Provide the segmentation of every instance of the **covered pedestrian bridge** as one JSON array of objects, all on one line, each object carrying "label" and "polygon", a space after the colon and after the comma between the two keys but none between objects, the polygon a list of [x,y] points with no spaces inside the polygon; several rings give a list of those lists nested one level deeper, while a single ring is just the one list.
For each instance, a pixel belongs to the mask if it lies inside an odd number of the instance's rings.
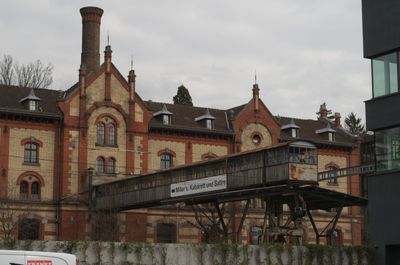
[{"label": "covered pedestrian bridge", "polygon": [[[241,201],[245,202],[238,233],[239,234],[248,210],[251,198],[259,198],[265,200],[266,204],[264,220],[264,232],[268,223],[269,228],[275,228],[279,233],[283,231],[281,227],[289,227],[289,223],[293,222],[295,228],[303,216],[308,216],[316,234],[317,244],[320,237],[327,236],[326,229],[318,231],[310,211],[318,209],[325,210],[335,209],[336,214],[328,225],[334,228],[340,215],[342,208],[348,206],[362,206],[368,204],[366,199],[318,187],[317,153],[316,148],[312,143],[303,141],[293,141],[269,147],[169,169],[94,186],[92,196],[94,206],[97,210],[118,209],[119,211],[181,203],[188,205],[194,205],[207,203],[214,205],[219,215],[222,228],[227,236],[228,230],[224,223],[224,218],[220,208],[221,204],[227,202]],[[285,222],[281,217],[285,203],[289,209],[289,216]]]}]

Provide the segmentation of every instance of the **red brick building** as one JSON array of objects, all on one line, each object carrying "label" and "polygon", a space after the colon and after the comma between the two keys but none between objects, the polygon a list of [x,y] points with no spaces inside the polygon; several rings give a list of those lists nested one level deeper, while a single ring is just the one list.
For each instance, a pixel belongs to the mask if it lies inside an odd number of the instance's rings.
[{"label": "red brick building", "polygon": [[[64,91],[6,86],[0,85],[0,197],[7,202],[1,206],[16,212],[17,225],[14,232],[19,238],[61,240],[91,239],[95,230],[87,201],[88,169],[94,168],[93,184],[101,183],[167,168],[275,144],[284,141],[296,139],[312,141],[318,148],[318,169],[322,171],[332,168],[341,168],[359,165],[359,141],[340,126],[340,116],[337,112],[333,120],[329,119],[325,104],[320,106],[317,120],[308,120],[273,116],[259,97],[260,89],[256,83],[249,91],[249,100],[242,105],[228,109],[218,109],[145,101],[136,93],[136,78],[134,70],[129,71],[127,78],[113,65],[111,46],[105,46],[104,61],[100,65],[99,38],[102,9],[91,7],[81,9],[83,27],[82,60],[77,84]],[[142,209],[119,214],[115,232],[118,240],[151,242],[160,241],[197,242],[201,240],[201,231],[183,220],[193,219],[193,214],[189,209],[163,208]],[[361,244],[361,221],[360,208],[344,209],[338,228],[341,242],[347,244]],[[360,196],[360,184],[358,175],[319,184],[324,187]],[[243,242],[249,242],[251,229],[258,226],[263,215],[256,209],[263,206],[255,202],[244,227]],[[319,228],[326,225],[333,213],[315,213]],[[173,239],[170,234],[161,234],[167,228],[176,234]],[[310,240],[315,236],[306,229],[305,238]]]}]

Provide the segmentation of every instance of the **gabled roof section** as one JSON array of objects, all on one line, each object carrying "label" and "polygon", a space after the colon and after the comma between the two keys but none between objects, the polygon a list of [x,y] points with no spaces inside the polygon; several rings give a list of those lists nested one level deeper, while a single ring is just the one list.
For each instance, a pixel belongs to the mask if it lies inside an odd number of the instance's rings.
[{"label": "gabled roof section", "polygon": [[210,114],[210,112],[208,108],[207,108],[205,113],[201,116],[195,118],[195,120],[196,122],[207,119],[211,120],[215,120],[216,118]]},{"label": "gabled roof section", "polygon": [[331,133],[335,133],[337,131],[333,129],[332,128],[329,122],[328,122],[326,127],[321,129],[316,130],[315,133],[319,134],[331,132]]},{"label": "gabled roof section", "polygon": [[169,112],[173,113],[171,124],[167,125],[163,125],[161,120],[157,119],[153,117],[149,124],[150,129],[153,128],[158,128],[163,129],[196,132],[200,132],[216,134],[233,135],[228,122],[227,112],[226,110],[212,109],[208,109],[210,116],[215,117],[214,124],[214,129],[211,131],[203,126],[203,125],[195,121],[196,118],[202,116],[207,112],[207,108],[184,105],[172,104],[149,101],[144,101],[149,110],[155,113],[159,112],[163,108],[164,104]]},{"label": "gabled roof section", "polygon": [[[32,88],[4,85],[0,85],[0,112],[19,113],[30,113],[26,109],[26,107],[21,103],[21,99],[25,99],[29,97]],[[34,93],[35,97],[42,101],[41,102],[38,112],[45,114],[56,115],[61,115],[57,106],[57,101],[63,96],[63,91],[52,90],[48,89],[37,88]]]},{"label": "gabled roof section", "polygon": [[292,129],[292,128],[297,129],[301,128],[299,127],[301,126],[298,126],[295,122],[293,118],[290,121],[290,123],[286,124],[282,126],[281,125],[281,130]]},{"label": "gabled roof section", "polygon": [[34,90],[32,87],[31,89],[28,96],[27,96],[23,98],[19,101],[21,103],[27,100],[40,101],[41,99],[35,95]]},{"label": "gabled roof section", "polygon": [[161,115],[172,115],[173,113],[169,111],[168,110],[165,104],[163,104],[162,109],[157,112],[156,112],[152,115],[155,117]]}]

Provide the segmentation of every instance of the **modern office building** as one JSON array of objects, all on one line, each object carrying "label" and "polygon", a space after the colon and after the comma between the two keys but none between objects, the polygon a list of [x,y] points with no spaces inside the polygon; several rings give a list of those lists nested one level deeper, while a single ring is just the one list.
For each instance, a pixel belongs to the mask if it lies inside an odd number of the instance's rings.
[{"label": "modern office building", "polygon": [[396,0],[362,0],[364,57],[371,60],[372,78],[372,98],[366,101],[366,117],[367,129],[375,133],[375,147],[376,173],[367,179],[369,204],[368,210],[369,216],[370,240],[374,250],[375,264],[400,264],[400,130],[400,115],[399,70],[400,32],[400,1]]}]

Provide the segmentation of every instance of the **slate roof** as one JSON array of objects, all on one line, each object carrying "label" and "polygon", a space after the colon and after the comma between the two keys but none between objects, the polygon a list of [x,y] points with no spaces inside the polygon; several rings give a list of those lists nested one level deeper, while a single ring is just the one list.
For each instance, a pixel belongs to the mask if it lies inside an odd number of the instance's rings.
[{"label": "slate roof", "polygon": [[276,120],[283,126],[290,123],[292,118],[296,125],[300,126],[299,133],[299,138],[292,138],[290,130],[284,131],[286,130],[281,130],[281,139],[285,140],[298,139],[309,140],[317,143],[334,145],[353,146],[355,142],[356,138],[344,129],[342,128],[335,128],[331,122],[331,127],[335,129],[335,141],[331,142],[327,140],[326,135],[321,134],[317,134],[316,131],[321,129],[326,128],[329,121],[323,118],[320,118],[316,120],[306,119],[298,119],[290,117],[283,117],[275,116]]},{"label": "slate roof", "polygon": [[[234,131],[229,120],[230,116],[237,117],[247,104],[245,104],[225,110],[182,105],[178,105],[151,101],[144,101],[149,110],[155,113],[163,109],[164,104],[172,114],[170,126],[163,124],[161,119],[154,117],[150,120],[149,127],[157,129],[170,129],[183,131],[204,133],[208,134],[233,135]],[[47,89],[34,89],[35,95],[40,99],[38,111],[29,111],[20,100],[28,96],[31,92],[31,88],[27,88],[15,86],[0,85],[0,112],[29,114],[33,115],[62,116],[57,107],[57,102],[63,98],[76,87],[76,84],[66,91],[59,91]],[[296,125],[300,127],[298,139],[308,140],[318,144],[338,145],[350,147],[354,145],[356,138],[348,132],[342,128],[335,128],[331,122],[332,128],[336,130],[335,137],[335,142],[329,142],[323,134],[318,135],[316,131],[327,127],[329,121],[323,118],[315,120],[307,119],[299,119],[288,117],[282,117],[276,116],[275,118],[281,127],[291,123],[292,118]],[[214,124],[214,129],[207,129],[202,122],[196,122],[195,119],[205,114],[208,110],[211,116],[215,117]],[[294,140],[291,136],[290,130],[282,130],[280,137],[281,140]]]},{"label": "slate roof", "polygon": [[19,101],[24,98],[25,98],[30,94],[31,88],[4,85],[0,85],[0,111],[5,112],[21,113],[44,114],[54,116],[54,115],[59,116],[61,112],[58,110],[56,102],[62,97],[63,91],[52,90],[48,89],[43,89],[39,88],[34,90],[35,95],[40,98],[39,107],[39,111],[31,111],[27,110],[24,104]]},{"label": "slate roof", "polygon": [[167,128],[175,129],[191,131],[196,131],[208,133],[225,134],[232,134],[233,132],[228,124],[228,118],[226,110],[213,109],[208,109],[211,115],[215,117],[214,124],[214,129],[208,129],[200,122],[196,122],[195,119],[200,116],[205,115],[207,108],[198,107],[183,105],[178,105],[172,104],[149,101],[145,101],[146,106],[154,113],[162,110],[164,104],[168,110],[172,113],[170,125],[165,125],[159,120],[153,117],[149,123],[150,128],[162,128],[169,129]]}]

